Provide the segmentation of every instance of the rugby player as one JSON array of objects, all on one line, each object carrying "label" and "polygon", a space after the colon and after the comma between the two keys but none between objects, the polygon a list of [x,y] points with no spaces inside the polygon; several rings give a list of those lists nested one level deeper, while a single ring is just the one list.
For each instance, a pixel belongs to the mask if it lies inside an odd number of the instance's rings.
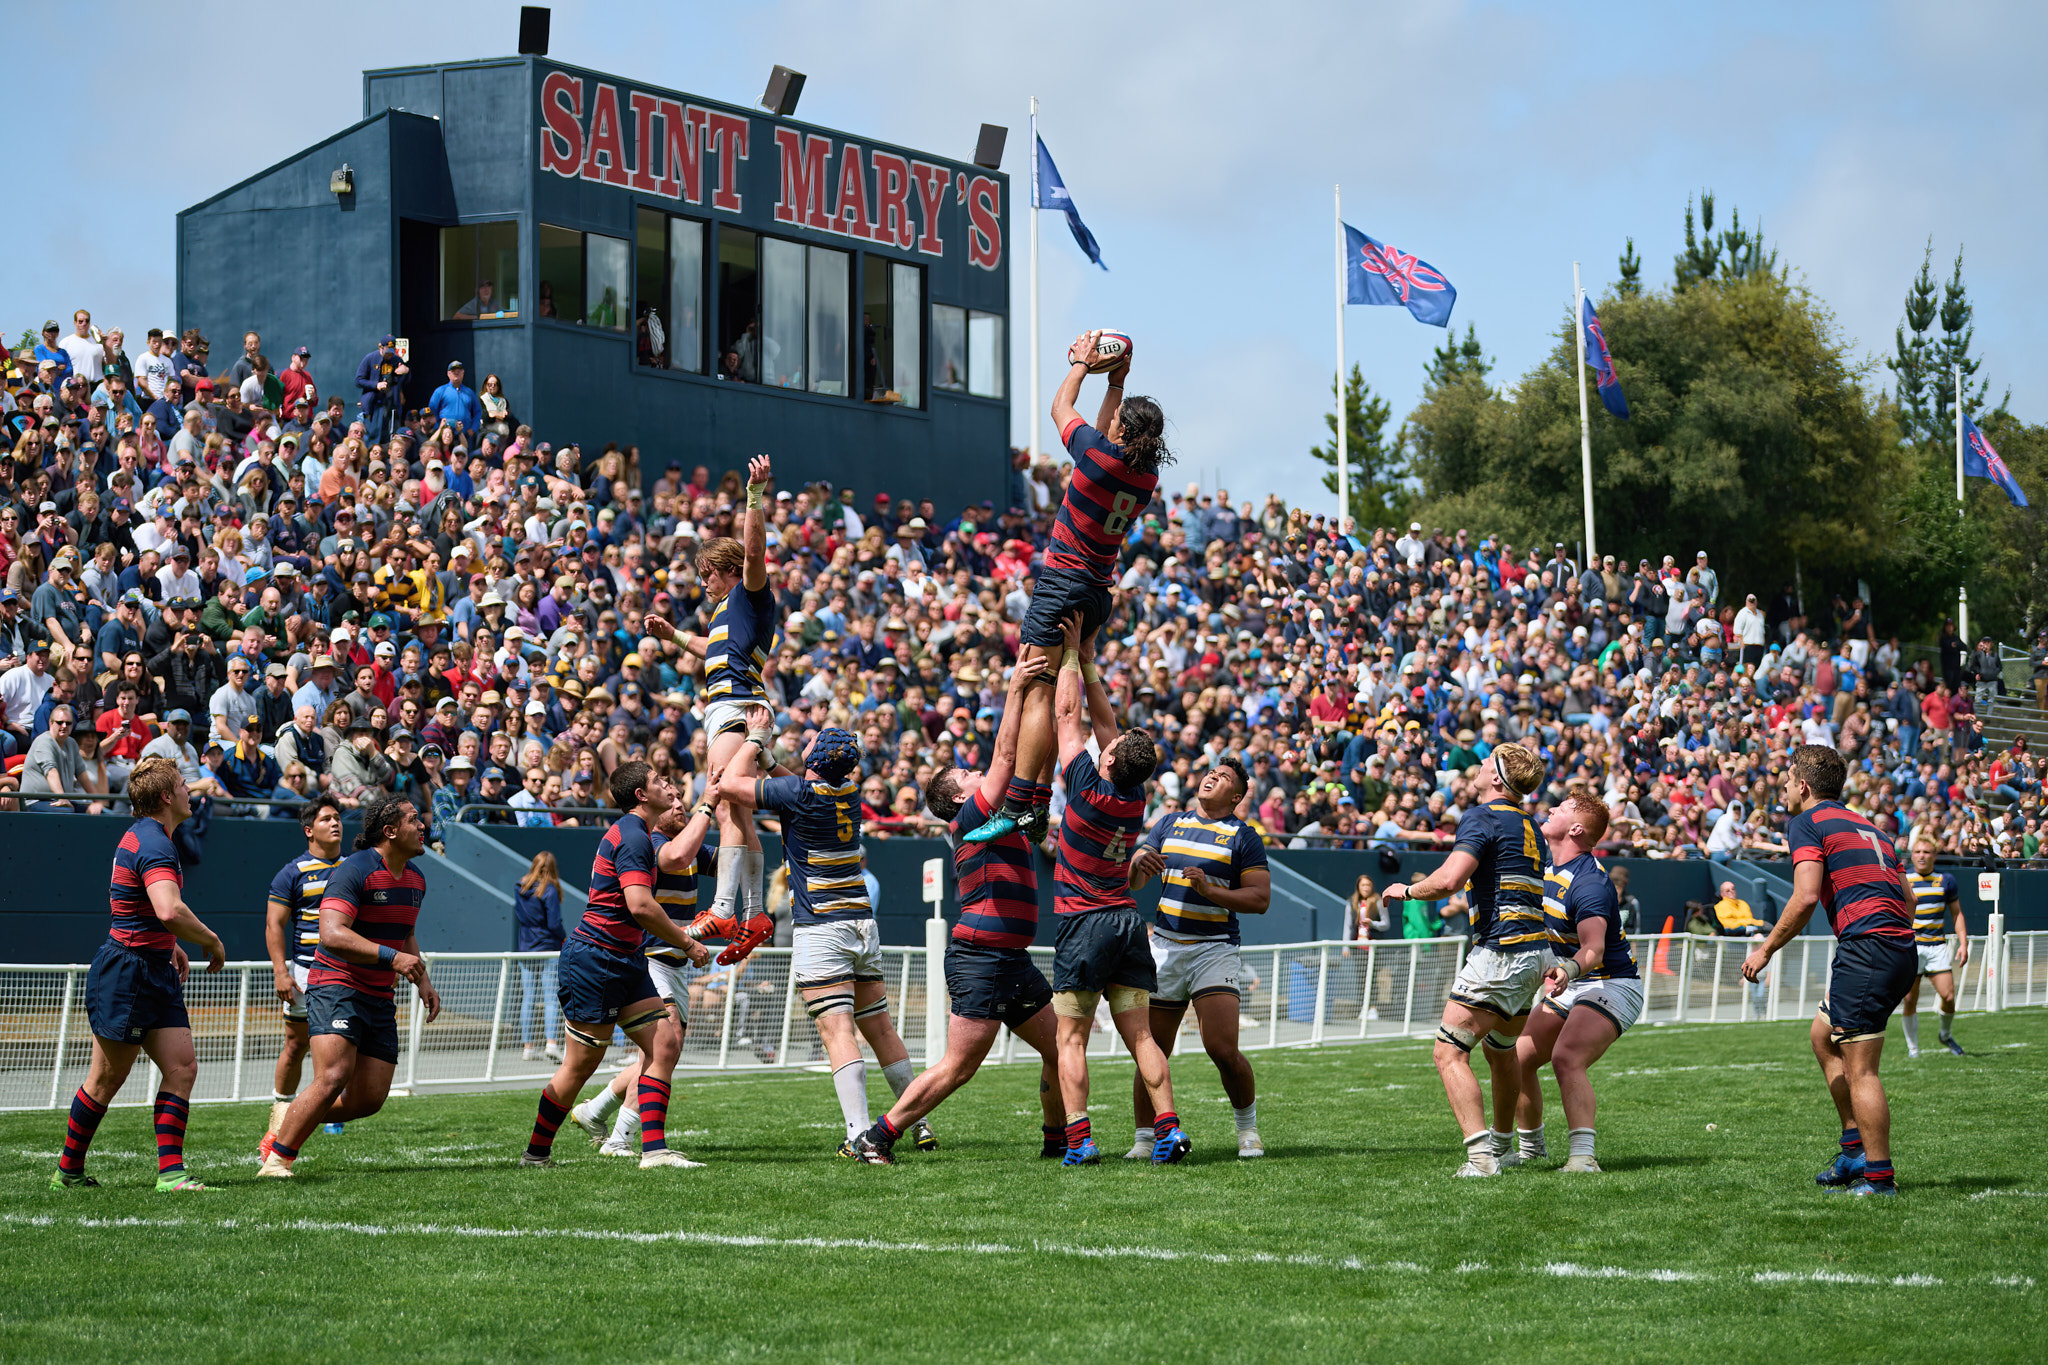
[{"label": "rugby player", "polygon": [[[1911,851],[1913,869],[1904,879],[1914,902],[1914,926],[1918,973],[1903,1002],[1902,1022],[1910,1059],[1919,1057],[1918,1010],[1921,977],[1932,980],[1939,998],[1939,1041],[1953,1055],[1964,1056],[1964,1050],[1951,1034],[1956,1002],[1955,974],[1969,961],[1969,939],[1954,876],[1934,871],[1936,847],[1929,839],[1914,842]],[[1947,922],[1952,914],[1957,938],[1952,950],[1947,935]]]},{"label": "rugby player", "polygon": [[534,1127],[521,1166],[550,1166],[555,1134],[585,1083],[603,1061],[614,1025],[642,1052],[636,1098],[641,1131],[640,1168],[702,1168],[667,1146],[665,1131],[671,1076],[680,1051],[680,1031],[661,1027],[669,1021],[668,1008],[655,988],[641,944],[647,934],[679,948],[694,966],[710,961],[710,950],[672,921],[655,897],[657,861],[651,830],[677,799],[674,786],[642,760],[632,760],[614,770],[608,784],[612,803],[622,814],[601,839],[593,864],[585,913],[569,936],[560,956],[558,992],[567,1035],[563,1061],[540,1094]]},{"label": "rugby player", "polygon": [[267,900],[265,937],[273,971],[274,992],[281,1005],[284,1024],[284,1043],[275,1067],[273,1097],[266,1133],[258,1148],[258,1160],[265,1158],[282,1119],[296,1096],[309,1043],[305,991],[319,941],[320,905],[329,876],[341,858],[342,820],[339,802],[324,793],[305,803],[298,816],[307,839],[307,851],[286,863],[273,878]]},{"label": "rugby player", "polygon": [[[1131,863],[1130,884],[1134,892],[1155,876],[1163,877],[1157,920],[1151,931],[1151,949],[1159,984],[1150,1001],[1151,1035],[1166,1055],[1172,1055],[1184,1015],[1192,1002],[1203,1046],[1217,1068],[1234,1113],[1240,1159],[1262,1157],[1266,1153],[1257,1129],[1254,1073],[1239,1047],[1241,963],[1239,913],[1265,913],[1271,900],[1270,873],[1262,839],[1234,813],[1249,791],[1248,775],[1237,759],[1225,757],[1201,778],[1192,810],[1161,820],[1146,837]],[[1133,1097],[1137,1131],[1128,1160],[1152,1156],[1156,1137],[1154,1109],[1142,1078],[1134,1074]]]},{"label": "rugby player", "polygon": [[[713,537],[702,544],[695,560],[706,597],[717,602],[707,636],[683,634],[663,619],[647,616],[643,627],[659,640],[676,642],[705,663],[702,687],[709,773],[724,769],[750,737],[747,716],[752,708],[765,708],[767,697],[762,675],[774,644],[778,608],[767,575],[765,502],[772,473],[770,457],[764,454],[751,459],[740,539]],[[720,805],[714,901],[694,932],[730,940],[717,959],[723,964],[738,962],[773,935],[773,920],[765,915],[763,859],[758,832],[748,814]]]},{"label": "rugby player", "polygon": [[[698,876],[715,874],[715,863],[703,842],[713,823],[711,803],[699,803],[686,820],[680,800],[661,813],[651,832],[656,856],[655,898],[673,923],[687,926],[697,917]],[[624,1104],[625,1096],[636,1095],[641,1068],[637,1059],[594,1098],[576,1105],[569,1116],[598,1143],[601,1155],[626,1157],[640,1154],[640,1130],[637,1105]],[[689,1002],[685,973],[687,954],[651,934],[643,936],[641,945],[655,989],[668,1006],[668,1019],[658,1027],[672,1029],[678,1057],[687,1034]],[[608,1137],[605,1125],[612,1122]]]},{"label": "rugby player", "polygon": [[[1509,1151],[1520,1080],[1516,1046],[1549,962],[1543,899],[1549,854],[1541,831],[1521,802],[1541,781],[1541,762],[1532,751],[1516,743],[1499,745],[1476,771],[1476,804],[1461,817],[1453,850],[1434,872],[1411,884],[1391,883],[1382,894],[1388,899],[1441,899],[1470,883],[1472,948],[1451,989],[1434,1045],[1434,1060],[1463,1139],[1468,1158],[1455,1174],[1466,1178],[1499,1175],[1499,1157]],[[1491,1079],[1494,1128],[1486,1126],[1480,1085],[1470,1063],[1470,1052],[1483,1036]]]},{"label": "rugby player", "polygon": [[1810,744],[1796,747],[1783,777],[1784,802],[1791,814],[1785,835],[1794,863],[1794,891],[1771,932],[1745,959],[1741,971],[1754,983],[1777,951],[1801,932],[1817,905],[1823,907],[1838,943],[1827,990],[1810,1031],[1812,1046],[1842,1124],[1839,1155],[1815,1177],[1817,1184],[1861,1196],[1898,1194],[1891,1154],[1889,1106],[1879,1071],[1888,1018],[1918,977],[1912,904],[1890,841],[1869,822],[1840,803],[1848,765],[1833,747]]},{"label": "rugby player", "polygon": [[1607,829],[1610,812],[1592,795],[1576,791],[1552,810],[1542,828],[1553,863],[1546,874],[1545,917],[1554,964],[1547,971],[1543,994],[1516,1045],[1521,1084],[1516,1119],[1520,1150],[1501,1156],[1501,1165],[1514,1165],[1545,1155],[1539,1069],[1547,1063],[1553,1067],[1568,1126],[1569,1155],[1563,1171],[1598,1173],[1595,1151],[1597,1101],[1587,1071],[1640,1016],[1644,999],[1639,972],[1621,925],[1618,896],[1605,869],[1592,853]]},{"label": "rugby player", "polygon": [[[745,742],[720,777],[717,794],[742,813],[764,810],[779,812],[793,908],[792,975],[825,1046],[846,1129],[838,1155],[854,1157],[852,1140],[870,1127],[865,1062],[858,1045],[864,1036],[895,1096],[902,1097],[915,1075],[907,1050],[889,1018],[878,927],[863,874],[862,808],[855,776],[862,753],[852,733],[834,725],[818,732],[805,752],[803,774],[776,769],[769,777],[757,774],[756,756],[767,757],[766,742]],[[913,1123],[915,1145],[923,1151],[938,1145],[925,1119]],[[765,734],[770,718],[758,707],[749,719],[754,731]]]},{"label": "rugby player", "polygon": [[[1119,553],[1133,519],[1142,515],[1152,499],[1161,467],[1173,459],[1163,440],[1164,418],[1156,402],[1145,396],[1124,397],[1129,359],[1108,374],[1109,384],[1093,427],[1074,408],[1100,331],[1083,333],[1069,349],[1070,369],[1053,400],[1052,415],[1074,464],[1021,633],[1022,657],[1050,656],[1062,646],[1062,619],[1080,612],[1082,638],[1092,638],[1111,610],[1111,587],[1120,572]],[[999,813],[962,837],[971,842],[991,840],[1023,828],[1034,841],[1045,835],[1056,746],[1052,688],[1044,678],[1027,697],[1016,770]]]},{"label": "rugby player", "polygon": [[85,1174],[86,1155],[95,1132],[140,1053],[147,1053],[162,1075],[154,1106],[159,1192],[196,1192],[208,1188],[187,1173],[182,1152],[197,1061],[182,990],[190,963],[178,940],[201,945],[208,954],[208,972],[221,972],[226,958],[220,939],[196,917],[182,899],[182,869],[171,833],[192,814],[188,784],[172,759],[156,756],[141,760],[130,774],[126,795],[137,817],[118,842],[113,859],[109,893],[112,923],[108,940],[97,951],[86,980],[86,1009],[93,1040],[88,1075],[71,1102],[66,1134],[51,1189],[96,1188],[99,1182]]},{"label": "rugby player", "polygon": [[[1089,1128],[1087,1046],[1098,1003],[1106,997],[1113,1023],[1131,1053],[1156,1117],[1152,1161],[1162,1164],[1181,1161],[1192,1146],[1175,1115],[1167,1057],[1155,1040],[1148,1020],[1150,996],[1159,983],[1145,924],[1137,911],[1130,883],[1130,859],[1143,834],[1144,786],[1158,765],[1158,750],[1141,728],[1117,733],[1113,710],[1099,682],[1092,677],[1093,637],[1088,637],[1088,665],[1079,647],[1084,617],[1076,610],[1061,621],[1064,648],[1055,698],[1060,760],[1067,801],[1058,838],[1054,908],[1058,919],[1053,982],[1066,1144],[1062,1166],[1098,1165],[1101,1154]],[[1103,758],[1100,768],[1087,750],[1091,733]]]},{"label": "rugby player", "polygon": [[328,872],[319,908],[319,939],[306,987],[306,1012],[315,1076],[278,1123],[257,1175],[268,1178],[291,1178],[299,1151],[319,1124],[363,1118],[378,1112],[386,1101],[400,1052],[394,989],[397,976],[413,982],[429,1023],[439,1014],[440,1001],[419,950],[416,927],[425,892],[424,876],[412,862],[425,854],[427,826],[415,806],[404,797],[390,793],[367,806],[355,850]]},{"label": "rugby player", "polygon": [[[853,1155],[872,1164],[891,1164],[894,1141],[975,1075],[1003,1025],[1041,1054],[1040,1101],[1043,1114],[1041,1157],[1061,1158],[1065,1151],[1051,987],[1027,951],[1035,936],[1038,922],[1037,877],[1033,852],[1021,831],[980,843],[955,843],[956,871],[960,909],[945,955],[945,980],[951,1008],[945,1056],[918,1076],[886,1114],[852,1142]],[[1021,659],[1012,673],[988,771],[948,768],[934,775],[925,792],[928,811],[946,822],[953,837],[984,822],[998,808],[1014,772],[1023,696],[1050,661],[1042,655]]]}]

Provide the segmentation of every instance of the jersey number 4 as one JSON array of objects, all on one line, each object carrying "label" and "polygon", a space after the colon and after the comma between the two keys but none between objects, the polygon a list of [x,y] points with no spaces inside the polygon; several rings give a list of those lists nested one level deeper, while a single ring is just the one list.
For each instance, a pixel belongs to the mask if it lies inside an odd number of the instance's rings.
[{"label": "jersey number 4", "polygon": [[1104,531],[1111,535],[1120,535],[1127,527],[1133,513],[1138,507],[1137,497],[1129,491],[1121,491],[1114,496],[1110,513],[1104,523]]},{"label": "jersey number 4", "polygon": [[1104,849],[1104,857],[1106,861],[1114,863],[1123,862],[1130,850],[1130,840],[1127,832],[1118,831]]}]

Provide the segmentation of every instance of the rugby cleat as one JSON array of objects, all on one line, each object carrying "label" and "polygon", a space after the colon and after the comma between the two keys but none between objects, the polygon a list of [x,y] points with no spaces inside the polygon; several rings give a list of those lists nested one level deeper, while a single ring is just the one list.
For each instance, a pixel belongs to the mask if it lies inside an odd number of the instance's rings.
[{"label": "rugby cleat", "polygon": [[270,1151],[265,1157],[256,1174],[258,1178],[295,1178],[294,1165]]},{"label": "rugby cleat", "polygon": [[1948,1052],[1956,1056],[1964,1056],[1965,1052],[1961,1045],[1951,1036],[1939,1039]]},{"label": "rugby cleat", "polygon": [[920,1119],[915,1122],[912,1132],[914,1148],[921,1152],[929,1152],[939,1150],[939,1141],[926,1119]]},{"label": "rugby cleat", "polygon": [[1900,1192],[1895,1181],[1888,1181],[1873,1182],[1867,1179],[1859,1178],[1847,1187],[1847,1194],[1853,1197],[1896,1197]]},{"label": "rugby cleat", "polygon": [[1602,1169],[1592,1156],[1572,1156],[1559,1170],[1569,1173],[1600,1173]]},{"label": "rugby cleat", "polygon": [[1064,1156],[1066,1149],[1064,1138],[1057,1130],[1044,1130],[1042,1134],[1042,1143],[1039,1155],[1041,1159],[1059,1159]]},{"label": "rugby cleat", "polygon": [[1262,1158],[1267,1154],[1262,1139],[1254,1129],[1238,1134],[1238,1155],[1240,1159]]},{"label": "rugby cleat", "polygon": [[49,1187],[53,1190],[61,1190],[81,1188],[100,1188],[99,1181],[83,1173],[72,1174],[59,1170],[50,1178]]},{"label": "rugby cleat", "polygon": [[1049,827],[1049,807],[1035,805],[1025,815],[1019,823],[1019,828],[1029,841],[1035,844],[1042,843],[1046,837]]},{"label": "rugby cleat", "polygon": [[259,1165],[269,1159],[275,1140],[274,1132],[267,1132],[259,1144],[257,1155]]},{"label": "rugby cleat", "polygon": [[1501,1173],[1499,1163],[1488,1153],[1482,1157],[1474,1157],[1467,1160],[1454,1174],[1455,1178],[1480,1178],[1497,1176]]},{"label": "rugby cleat", "polygon": [[603,1144],[610,1134],[610,1121],[598,1118],[590,1109],[587,1102],[580,1102],[571,1109],[569,1116],[570,1121],[587,1134],[594,1146]]},{"label": "rugby cleat", "polygon": [[1815,1175],[1817,1185],[1833,1189],[1843,1189],[1862,1176],[1866,1164],[1864,1154],[1860,1151],[1852,1155],[1841,1152],[1830,1167]]},{"label": "rugby cleat", "polygon": [[999,811],[983,824],[962,836],[962,842],[977,843],[993,841],[1019,831],[1020,823],[1018,817],[1006,811]]},{"label": "rugby cleat", "polygon": [[1176,1125],[1164,1133],[1156,1136],[1151,1158],[1153,1164],[1174,1164],[1184,1159],[1191,1150],[1191,1142],[1181,1127]]},{"label": "rugby cleat", "polygon": [[552,1156],[537,1157],[528,1152],[522,1152],[518,1164],[522,1167],[540,1168],[544,1167],[553,1168],[556,1164]]},{"label": "rugby cleat", "polygon": [[1075,1167],[1100,1164],[1101,1153],[1093,1139],[1089,1138],[1078,1148],[1069,1147],[1065,1152],[1060,1163],[1064,1167]]},{"label": "rugby cleat", "polygon": [[1124,1160],[1149,1160],[1153,1153],[1155,1142],[1154,1137],[1144,1135],[1151,1130],[1146,1130],[1134,1136],[1134,1146],[1124,1154]]},{"label": "rugby cleat", "polygon": [[707,909],[696,916],[691,922],[687,931],[691,936],[700,940],[714,938],[731,940],[739,934],[739,921],[736,915],[718,913],[715,909]]},{"label": "rugby cleat", "polygon": [[839,1158],[850,1159],[857,1157],[852,1145],[852,1139],[844,1139],[835,1153]]},{"label": "rugby cleat", "polygon": [[774,936],[774,919],[765,913],[756,915],[739,924],[728,945],[716,957],[717,965],[728,966],[743,960]]},{"label": "rugby cleat", "polygon": [[1503,1169],[1522,1166],[1525,1162],[1525,1158],[1517,1151],[1511,1150],[1504,1152],[1496,1153],[1494,1158],[1497,1165]]},{"label": "rugby cleat", "polygon": [[894,1161],[891,1145],[874,1139],[866,1131],[847,1141],[844,1154],[863,1163],[879,1165],[893,1165]]},{"label": "rugby cleat", "polygon": [[598,1155],[612,1157],[636,1157],[641,1154],[636,1141],[622,1140],[612,1136],[608,1136],[598,1148]]},{"label": "rugby cleat", "polygon": [[192,1176],[186,1171],[181,1169],[161,1174],[156,1182],[155,1191],[161,1193],[178,1193],[203,1192],[210,1188]]},{"label": "rugby cleat", "polygon": [[662,1148],[641,1153],[638,1166],[643,1170],[661,1168],[703,1169],[707,1165],[689,1159],[681,1153],[672,1149]]}]

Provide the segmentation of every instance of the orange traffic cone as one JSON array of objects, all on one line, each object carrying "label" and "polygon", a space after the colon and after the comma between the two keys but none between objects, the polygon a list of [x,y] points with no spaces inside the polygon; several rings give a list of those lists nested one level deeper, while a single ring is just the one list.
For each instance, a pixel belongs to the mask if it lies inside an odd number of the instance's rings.
[{"label": "orange traffic cone", "polygon": [[[1676,975],[1668,964],[1668,956],[1671,939],[1667,937],[1661,937],[1653,958],[1653,974]],[[1661,931],[1662,935],[1670,936],[1675,926],[1675,917],[1668,915],[1666,921]]]}]

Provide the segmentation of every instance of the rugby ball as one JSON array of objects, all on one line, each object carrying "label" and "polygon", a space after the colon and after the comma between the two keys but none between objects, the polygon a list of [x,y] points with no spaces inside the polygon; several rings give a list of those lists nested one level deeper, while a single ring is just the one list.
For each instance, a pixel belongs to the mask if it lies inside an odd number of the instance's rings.
[{"label": "rugby ball", "polygon": [[1092,374],[1110,371],[1127,362],[1132,357],[1133,343],[1128,334],[1116,329],[1103,329],[1098,333],[1094,349],[1085,359],[1086,370]]}]

